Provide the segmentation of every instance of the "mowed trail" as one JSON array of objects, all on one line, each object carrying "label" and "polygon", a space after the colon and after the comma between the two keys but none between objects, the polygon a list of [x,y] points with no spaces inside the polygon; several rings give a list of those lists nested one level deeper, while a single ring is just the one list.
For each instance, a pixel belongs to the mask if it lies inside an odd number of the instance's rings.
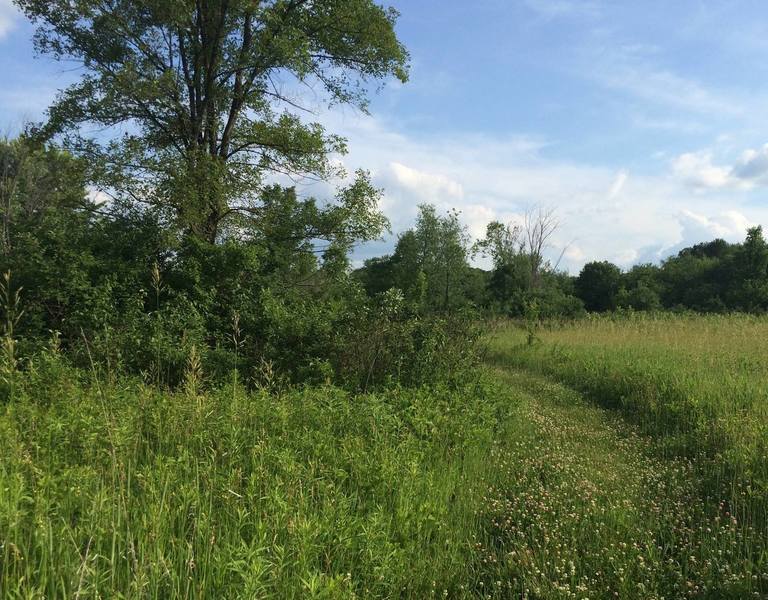
[{"label": "mowed trail", "polygon": [[481,512],[488,529],[486,539],[477,544],[483,571],[484,597],[571,598],[736,598],[765,597],[768,575],[756,571],[745,549],[750,547],[724,505],[701,502],[695,468],[689,461],[657,458],[652,441],[608,411],[590,405],[579,393],[544,378],[517,371],[496,367],[496,375],[517,403],[519,413],[496,445],[494,460],[503,471],[502,484],[488,489]]}]

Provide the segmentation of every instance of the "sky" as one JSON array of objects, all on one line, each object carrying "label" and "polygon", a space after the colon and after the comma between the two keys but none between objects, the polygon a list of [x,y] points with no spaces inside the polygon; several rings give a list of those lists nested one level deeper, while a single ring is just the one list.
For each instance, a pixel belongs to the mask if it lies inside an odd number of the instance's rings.
[{"label": "sky", "polygon": [[[560,224],[549,252],[553,258],[564,252],[561,267],[575,274],[590,260],[610,260],[625,268],[641,262],[657,262],[685,246],[719,237],[732,241],[743,240],[747,227],[768,223],[768,5],[762,0],[642,0],[388,0],[400,13],[396,32],[411,54],[410,81],[404,85],[392,81],[373,97],[368,115],[349,108],[329,111],[318,108],[314,119],[348,138],[349,153],[340,159],[349,170],[368,168],[376,184],[385,190],[381,207],[392,223],[392,236],[355,249],[355,260],[390,252],[397,235],[413,225],[418,203],[434,203],[440,210],[457,209],[473,237],[482,236],[488,221],[517,222],[528,207],[542,206],[555,210]],[[77,78],[71,66],[35,56],[31,43],[32,29],[7,0],[0,0],[0,130],[12,131],[25,121],[41,120],[56,91]]]}]

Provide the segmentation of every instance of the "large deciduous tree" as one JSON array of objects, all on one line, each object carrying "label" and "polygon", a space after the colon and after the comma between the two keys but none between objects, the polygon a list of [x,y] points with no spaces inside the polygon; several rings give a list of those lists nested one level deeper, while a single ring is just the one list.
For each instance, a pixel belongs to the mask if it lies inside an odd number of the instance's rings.
[{"label": "large deciduous tree", "polygon": [[[351,104],[364,110],[371,86],[392,77],[406,81],[408,55],[393,31],[397,13],[366,0],[13,0],[38,27],[35,40],[39,52],[82,65],[85,72],[78,82],[60,93],[39,133],[45,137],[62,133],[67,147],[90,158],[94,180],[129,202],[147,203],[167,209],[184,230],[202,240],[214,243],[224,226],[238,216],[237,227],[257,226],[262,210],[260,191],[271,173],[326,179],[335,173],[332,154],[345,151],[344,140],[301,118],[307,96],[333,104]],[[378,194],[363,178],[339,196],[362,223],[374,211]],[[108,131],[88,140],[84,131]]]}]

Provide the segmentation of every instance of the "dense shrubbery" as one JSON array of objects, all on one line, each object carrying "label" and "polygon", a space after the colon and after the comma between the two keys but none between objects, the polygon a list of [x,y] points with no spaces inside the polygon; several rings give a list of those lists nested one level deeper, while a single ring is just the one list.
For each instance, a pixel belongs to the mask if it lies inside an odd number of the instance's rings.
[{"label": "dense shrubbery", "polygon": [[11,274],[10,293],[22,288],[23,316],[16,325],[17,355],[22,359],[46,344],[54,332],[75,365],[90,368],[91,363],[111,376],[126,373],[142,374],[148,382],[177,386],[192,354],[197,356],[209,381],[222,382],[236,369],[242,381],[256,385],[266,376],[288,383],[336,382],[360,390],[387,383],[419,384],[460,378],[477,355],[477,337],[465,308],[455,302],[448,306],[436,301],[423,310],[415,308],[414,289],[404,286],[406,297],[396,288],[371,298],[348,268],[347,251],[354,228],[359,238],[370,234],[341,204],[318,207],[313,199],[298,199],[293,189],[274,186],[263,191],[260,227],[247,234],[234,230],[213,244],[177,230],[166,220],[162,211],[110,204],[108,208],[87,199],[83,164],[66,153],[21,140],[0,144],[9,177],[2,191],[7,204],[0,269]]}]

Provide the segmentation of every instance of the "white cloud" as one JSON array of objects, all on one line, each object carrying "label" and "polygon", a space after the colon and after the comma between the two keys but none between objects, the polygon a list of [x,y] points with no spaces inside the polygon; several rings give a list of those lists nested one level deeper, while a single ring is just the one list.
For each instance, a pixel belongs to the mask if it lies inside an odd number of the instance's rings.
[{"label": "white cloud", "polygon": [[102,190],[98,189],[94,187],[89,187],[87,195],[88,200],[93,203],[97,205],[102,205],[110,202],[112,198],[108,193]]},{"label": "white cloud", "polygon": [[439,201],[445,198],[452,199],[461,199],[464,194],[461,184],[442,174],[428,173],[409,167],[398,162],[392,162],[389,166],[396,183],[421,197],[427,202]]},{"label": "white cloud", "polygon": [[734,183],[730,167],[716,166],[713,162],[712,152],[706,151],[684,153],[673,159],[671,164],[674,174],[686,183],[695,188],[724,188]]},{"label": "white cloud", "polygon": [[575,244],[570,244],[565,250],[564,254],[564,258],[568,259],[571,262],[575,263],[579,263],[586,262],[587,255],[584,252],[579,246]]},{"label": "white cloud", "polygon": [[732,165],[721,165],[715,164],[712,150],[683,153],[672,160],[671,165],[674,175],[692,187],[700,190],[726,188],[747,190],[762,186],[768,185],[768,144],[759,149],[749,149],[742,152],[740,158]]},{"label": "white cloud", "polygon": [[682,230],[682,242],[686,245],[703,241],[709,241],[715,238],[720,238],[732,241],[738,241],[744,238],[747,229],[753,225],[745,215],[735,210],[728,210],[714,217],[710,217],[685,209],[680,212],[679,220]]},{"label": "white cloud", "polygon": [[[457,208],[474,238],[482,236],[489,220],[517,221],[527,206],[538,204],[554,207],[562,224],[548,256],[554,262],[565,248],[561,267],[575,273],[589,260],[611,260],[626,268],[636,262],[662,259],[678,246],[723,237],[732,240],[742,239],[747,222],[768,222],[768,204],[753,203],[753,194],[747,185],[718,185],[731,178],[730,169],[698,157],[689,160],[687,174],[703,177],[694,167],[704,167],[704,180],[717,185],[691,189],[691,183],[678,173],[651,175],[608,167],[547,158],[548,141],[520,136],[487,136],[456,134],[433,137],[404,134],[377,117],[323,115],[327,127],[349,138],[350,154],[343,159],[349,170],[362,166],[371,170],[375,183],[386,190],[382,208],[391,221],[395,235],[413,226],[419,202],[432,202],[440,211]],[[386,244],[370,245],[357,250],[365,257],[391,252],[392,240]],[[681,160],[679,169],[687,165]]]},{"label": "white cloud", "polygon": [[12,4],[11,0],[0,0],[0,40],[12,30],[19,15],[19,13],[15,6]]}]

